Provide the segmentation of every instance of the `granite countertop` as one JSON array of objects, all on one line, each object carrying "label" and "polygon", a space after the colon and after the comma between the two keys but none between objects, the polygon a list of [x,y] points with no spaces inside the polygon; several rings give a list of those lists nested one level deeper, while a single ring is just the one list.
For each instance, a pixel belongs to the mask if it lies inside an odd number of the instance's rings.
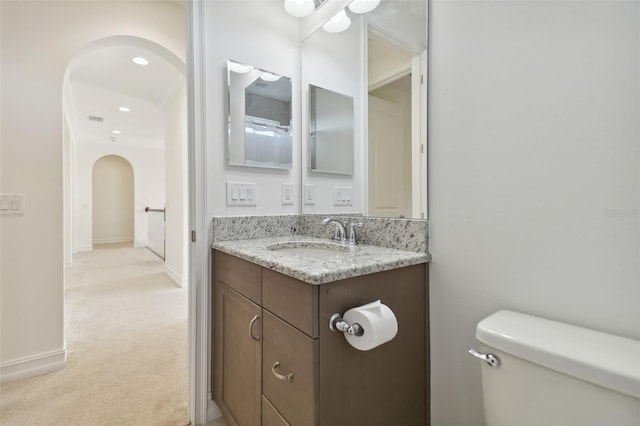
[{"label": "granite countertop", "polygon": [[354,246],[340,245],[336,251],[316,256],[310,255],[294,254],[285,250],[272,250],[267,247],[278,244],[283,245],[294,240],[298,246],[304,246],[304,242],[308,242],[310,246],[321,244],[327,245],[338,244],[326,239],[303,236],[294,235],[288,236],[214,242],[212,248],[243,259],[310,284],[318,285],[340,280],[392,269],[429,262],[429,256],[424,253],[406,251],[369,245],[358,245]]}]

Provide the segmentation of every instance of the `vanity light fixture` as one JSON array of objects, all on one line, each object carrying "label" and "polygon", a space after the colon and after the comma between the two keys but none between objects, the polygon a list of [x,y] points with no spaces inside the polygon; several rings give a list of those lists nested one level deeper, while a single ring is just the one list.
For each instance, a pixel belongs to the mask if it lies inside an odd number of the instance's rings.
[{"label": "vanity light fixture", "polygon": [[349,10],[354,13],[358,14],[362,14],[367,13],[375,9],[379,4],[381,0],[353,0],[348,6]]},{"label": "vanity light fixture", "polygon": [[118,110],[122,112],[130,112],[130,108],[126,107],[119,107]]},{"label": "vanity light fixture", "polygon": [[322,26],[324,30],[330,33],[338,33],[344,31],[350,27],[351,21],[347,15],[344,9],[339,12]]},{"label": "vanity light fixture", "polygon": [[260,74],[260,79],[261,79],[268,82],[273,82],[277,81],[282,77],[279,75],[267,72],[262,72],[261,76]]},{"label": "vanity light fixture", "polygon": [[149,64],[149,62],[146,58],[140,57],[136,57],[132,58],[132,61],[137,64],[140,65],[144,66]]},{"label": "vanity light fixture", "polygon": [[308,16],[311,14],[326,2],[328,0],[284,0],[284,6],[285,10],[292,16],[300,18]]}]

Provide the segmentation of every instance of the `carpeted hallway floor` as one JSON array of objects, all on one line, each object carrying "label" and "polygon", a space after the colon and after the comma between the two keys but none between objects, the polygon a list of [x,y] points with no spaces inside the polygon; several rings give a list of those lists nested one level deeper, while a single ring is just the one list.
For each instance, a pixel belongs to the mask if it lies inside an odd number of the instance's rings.
[{"label": "carpeted hallway floor", "polygon": [[66,271],[65,323],[68,358],[66,369],[16,382],[4,383],[0,388],[0,423],[4,426],[22,425],[73,426],[88,425],[183,426],[189,423],[187,415],[187,289],[179,288],[163,271],[163,262],[148,249],[117,246],[105,247],[74,256],[74,265]]}]

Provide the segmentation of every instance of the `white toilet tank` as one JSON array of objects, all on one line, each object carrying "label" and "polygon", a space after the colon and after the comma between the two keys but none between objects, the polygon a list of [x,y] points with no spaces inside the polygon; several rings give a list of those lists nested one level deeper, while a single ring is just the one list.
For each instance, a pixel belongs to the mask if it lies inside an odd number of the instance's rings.
[{"label": "white toilet tank", "polygon": [[475,336],[482,344],[481,353],[495,355],[500,361],[492,361],[497,367],[481,361],[485,419],[488,426],[514,426],[518,425],[539,426],[636,426],[640,425],[640,341],[510,311],[499,311],[478,323]]}]

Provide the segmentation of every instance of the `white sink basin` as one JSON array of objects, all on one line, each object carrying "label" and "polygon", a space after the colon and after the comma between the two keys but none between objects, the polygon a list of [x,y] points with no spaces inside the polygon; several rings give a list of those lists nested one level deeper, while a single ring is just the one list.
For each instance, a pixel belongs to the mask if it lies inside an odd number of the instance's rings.
[{"label": "white sink basin", "polygon": [[350,250],[348,246],[332,242],[306,241],[287,241],[268,245],[267,249],[280,252],[287,253],[294,255],[300,255],[310,257],[325,257],[347,252]]}]

